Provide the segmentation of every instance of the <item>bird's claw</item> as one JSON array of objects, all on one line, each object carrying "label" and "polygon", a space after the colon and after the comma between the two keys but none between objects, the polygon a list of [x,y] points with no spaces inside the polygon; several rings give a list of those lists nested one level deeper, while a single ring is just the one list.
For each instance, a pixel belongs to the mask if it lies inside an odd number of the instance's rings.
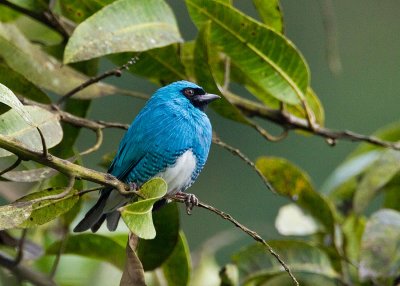
[{"label": "bird's claw", "polygon": [[191,215],[191,212],[195,206],[198,206],[199,202],[199,200],[194,194],[178,192],[176,195],[176,196],[181,198],[183,199],[186,206],[186,211],[188,215]]}]

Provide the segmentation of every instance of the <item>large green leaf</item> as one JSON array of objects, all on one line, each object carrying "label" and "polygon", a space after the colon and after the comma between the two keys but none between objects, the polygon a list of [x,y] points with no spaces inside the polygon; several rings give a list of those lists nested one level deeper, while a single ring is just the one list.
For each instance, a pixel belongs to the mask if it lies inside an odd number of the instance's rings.
[{"label": "large green leaf", "polygon": [[78,23],[83,21],[90,16],[105,6],[115,1],[116,0],[59,0],[60,6],[63,15],[72,20]]},{"label": "large green leaf", "polygon": [[190,277],[191,265],[190,252],[188,244],[185,236],[183,232],[179,232],[179,239],[172,253],[162,266],[162,269],[169,286],[179,285],[184,286],[189,285]]},{"label": "large green leaf", "polygon": [[[138,61],[128,70],[132,73],[149,79],[157,83],[161,83],[166,84],[175,81],[185,79],[187,78],[185,70],[178,53],[178,45],[167,45],[169,46],[154,49],[143,52],[142,51],[138,57]],[[112,61],[119,65],[122,65],[135,56],[135,53],[124,53],[120,54],[112,55],[110,57]]]},{"label": "large green leaf", "polygon": [[[61,63],[53,57],[44,52],[37,46],[30,43],[18,29],[13,25],[0,23],[0,55],[10,68],[27,78],[33,83],[38,86],[56,93],[62,95],[68,92],[81,84],[88,79],[88,77]],[[74,97],[79,98],[93,98],[117,93],[128,94],[129,92],[122,90],[110,85],[101,83],[97,83],[90,86],[77,93]]]},{"label": "large green leaf", "polygon": [[120,208],[119,210],[121,214],[122,218],[130,230],[132,232],[139,237],[145,239],[151,239],[155,238],[156,234],[155,228],[153,224],[152,213],[153,206],[155,202],[159,200],[166,194],[167,190],[167,185],[165,181],[161,178],[153,178],[142,185],[139,191],[140,195],[144,198],[139,198],[137,202],[132,203]]},{"label": "large green leaf", "polygon": [[75,190],[72,190],[67,194],[61,198],[53,199],[49,199],[37,201],[37,200],[45,197],[57,195],[65,191],[63,188],[55,188],[33,193],[23,197],[13,203],[0,207],[0,229],[21,228],[36,227],[52,220],[63,214],[73,207],[75,203],[79,200]]},{"label": "large green leaf", "polygon": [[[67,241],[63,249],[63,254],[73,254],[77,255],[96,259],[108,262],[122,270],[124,268],[125,260],[125,247],[114,240],[112,237],[95,234],[81,234],[77,235],[69,236]],[[59,251],[61,242],[57,241],[49,246],[46,250],[46,254],[51,255],[56,255]]]},{"label": "large green leaf", "polygon": [[253,3],[261,17],[262,21],[268,26],[276,31],[276,32],[283,33],[284,29],[284,26],[283,17],[280,5],[279,0],[253,0]]},{"label": "large green leaf", "polygon": [[[40,136],[36,128],[37,125],[42,132],[45,139],[47,148],[50,148],[56,145],[61,141],[63,134],[59,121],[59,116],[56,114],[43,109],[37,106],[25,106],[24,110],[30,115],[32,124],[28,124],[25,120],[22,119],[15,109],[12,109],[0,116],[0,134],[6,135],[16,139],[25,144],[28,148],[40,151],[42,150],[42,144]],[[3,149],[0,149],[0,157],[8,156],[13,154]]]},{"label": "large green leaf", "polygon": [[174,250],[175,246],[178,241],[179,229],[179,211],[177,206],[175,203],[171,203],[152,213],[153,215],[153,220],[157,235],[156,235],[155,239],[149,240],[139,240],[137,248],[137,254],[143,265],[145,271],[153,270],[160,266],[171,254]]},{"label": "large green leaf", "polygon": [[200,0],[186,0],[187,5],[192,19],[199,29],[206,21],[211,21],[211,41],[225,52],[240,69],[254,79],[254,80],[267,94],[271,95],[280,100],[292,104],[298,104],[301,98],[304,98],[309,84],[309,73],[307,65],[298,51],[291,42],[273,30],[249,17],[239,11],[228,4],[210,0],[206,1]]},{"label": "large green leaf", "polygon": [[[317,247],[306,242],[291,240],[286,241],[281,240],[279,241],[268,241],[269,245],[278,253],[292,271],[296,276],[296,272],[310,273],[322,275],[334,279],[339,277],[334,269],[327,254]],[[265,246],[258,244],[254,244],[244,249],[233,255],[232,260],[238,266],[241,276],[242,285],[261,285],[273,277],[280,274],[285,273],[281,264],[266,250]]]},{"label": "large green leaf", "polygon": [[368,169],[363,175],[361,180],[357,187],[354,195],[353,204],[354,211],[357,213],[362,213],[365,208],[367,207],[379,190],[391,180],[394,176],[400,172],[400,152],[391,150],[387,150],[382,153],[378,160],[372,165]]},{"label": "large green leaf", "polygon": [[317,221],[332,235],[334,232],[334,223],[335,225],[333,210],[326,199],[315,190],[311,183],[308,175],[299,168],[283,158],[271,157],[260,157],[256,162],[257,167],[268,180],[273,187],[278,193],[287,197],[293,201],[310,214]]},{"label": "large green leaf", "polygon": [[[216,83],[215,65],[217,65],[216,61],[219,61],[218,54],[211,51],[209,43],[210,27],[211,27],[209,21],[201,29],[197,39],[194,51],[194,71],[197,81],[207,92],[212,93],[221,94]],[[222,95],[222,98],[212,103],[211,106],[214,110],[223,116],[232,120],[247,124],[250,124],[246,117]]]},{"label": "large green leaf", "polygon": [[[19,100],[9,88],[4,85],[0,83],[0,103],[2,103],[12,108],[12,112],[19,116],[18,118],[23,120],[23,122],[32,126],[34,125],[32,121],[32,118],[30,114],[27,110],[27,109]],[[6,119],[3,117],[2,122],[3,120],[3,125],[6,123]],[[0,126],[3,130],[8,129],[3,126],[1,126]],[[2,116],[5,114],[0,115]]]},{"label": "large green leaf", "polygon": [[41,103],[47,103],[47,104],[51,102],[48,96],[25,77],[11,69],[4,61],[4,60],[0,58],[0,82],[16,93],[26,98],[28,98]]},{"label": "large green leaf", "polygon": [[362,238],[359,270],[359,274],[362,280],[372,279],[377,282],[377,285],[394,285],[392,280],[397,277],[400,271],[400,213],[396,211],[387,209],[382,209],[373,214],[368,221]]},{"label": "large green leaf", "polygon": [[64,56],[64,63],[70,63],[85,60],[113,53],[133,51],[143,51],[158,47],[169,45],[169,44],[182,41],[173,12],[167,4],[162,0],[133,1],[129,0],[117,0],[94,14],[78,26],[73,33],[66,46]]}]

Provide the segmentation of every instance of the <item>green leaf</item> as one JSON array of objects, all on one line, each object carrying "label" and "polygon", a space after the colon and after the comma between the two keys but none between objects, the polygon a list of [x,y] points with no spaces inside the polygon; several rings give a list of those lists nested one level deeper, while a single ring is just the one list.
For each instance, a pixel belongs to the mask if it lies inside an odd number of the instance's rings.
[{"label": "green leaf", "polygon": [[[12,114],[19,115],[18,119],[23,119],[23,122],[32,126],[34,125],[32,121],[32,118],[30,114],[27,110],[27,109],[19,100],[9,88],[4,85],[0,83],[0,102],[12,108]],[[5,128],[4,127],[5,119],[3,119],[4,123],[0,126],[0,130],[2,129],[7,129]],[[4,118],[4,114],[0,115]],[[0,133],[5,134],[7,133],[3,133],[0,131]]]},{"label": "green leaf", "polygon": [[[178,45],[168,45],[168,46],[141,52],[136,63],[129,68],[129,72],[152,80],[153,82],[166,84],[175,81],[185,79],[187,78],[184,66],[183,65],[179,56]],[[121,65],[127,62],[136,55],[133,53],[123,53],[121,54],[111,55],[110,57],[113,62],[119,65]]]},{"label": "green leaf", "polygon": [[83,21],[90,16],[105,6],[115,1],[116,0],[59,0],[60,6],[63,15],[75,22],[79,23]]},{"label": "green leaf", "polygon": [[162,266],[163,273],[169,285],[183,285],[181,286],[189,285],[190,279],[191,264],[190,253],[189,247],[185,236],[183,232],[179,232],[179,239],[172,253]]},{"label": "green leaf", "polygon": [[[209,44],[210,22],[207,22],[201,29],[195,44],[194,55],[194,63],[195,68],[194,71],[197,81],[207,92],[212,93],[221,94],[217,85],[213,67],[217,64],[214,62],[219,61],[217,54],[211,51]],[[211,106],[216,112],[225,117],[232,120],[247,124],[251,124],[240,111],[227,100],[223,94],[222,98],[212,103]]]},{"label": "green leaf", "polygon": [[[26,170],[14,171],[10,171],[0,176],[8,180],[16,182],[35,182],[43,180],[58,174],[58,171],[49,167],[44,167],[42,168],[30,169]],[[3,150],[0,150],[0,155],[2,151]]]},{"label": "green leaf", "polygon": [[[269,244],[280,256],[295,274],[299,272],[318,274],[334,279],[339,277],[333,268],[329,258],[325,252],[313,245],[306,242],[291,240],[286,241],[281,240],[279,241],[268,241]],[[244,249],[233,255],[232,259],[239,269],[242,283],[240,285],[265,285],[261,282],[266,282],[270,278],[280,274],[285,273],[283,268],[279,262],[269,253],[265,246],[258,244],[254,244]]]},{"label": "green leaf", "polygon": [[359,270],[359,274],[362,280],[372,279],[375,281],[380,281],[379,285],[393,285],[389,281],[398,276],[400,269],[400,213],[396,211],[387,209],[383,209],[374,213],[368,221],[362,238]]},{"label": "green leaf", "polygon": [[[69,236],[63,250],[63,254],[73,254],[100,260],[105,261],[109,263],[122,270],[124,268],[125,256],[125,248],[118,243],[110,237],[96,234],[80,234],[78,235]],[[51,245],[46,249],[46,255],[57,255],[60,247],[61,241],[57,241]]]},{"label": "green leaf", "polygon": [[2,22],[6,22],[13,21],[19,17],[20,15],[19,13],[8,7],[4,6],[0,6],[0,21]]},{"label": "green leaf", "polygon": [[154,203],[160,199],[166,194],[167,190],[167,185],[165,181],[161,178],[153,178],[142,185],[139,191],[140,195],[145,199],[140,199],[136,202],[132,203],[120,208],[119,210],[121,214],[122,218],[130,230],[132,232],[139,237],[145,239],[151,239],[155,238],[156,234],[155,228],[153,224],[152,214],[152,210]]},{"label": "green leaf", "polygon": [[[17,28],[13,25],[0,23],[0,55],[9,67],[31,81],[31,82],[40,87],[62,95],[68,92],[81,84],[88,79],[88,77],[61,63],[53,57],[44,52],[38,46],[31,44]],[[101,83],[97,83],[86,88],[74,95],[75,98],[88,99],[118,93],[129,94],[128,91],[122,90],[110,85]]]},{"label": "green leaf", "polygon": [[179,211],[176,203],[170,203],[153,213],[153,218],[155,229],[157,234],[155,238],[151,240],[139,240],[137,250],[137,254],[143,265],[144,270],[147,271],[153,270],[160,266],[171,254],[174,250],[178,241],[179,231]]},{"label": "green leaf", "polygon": [[283,17],[280,5],[279,0],[253,0],[253,3],[258,12],[261,17],[262,20],[265,24],[279,33],[283,33],[284,29],[284,26]]},{"label": "green leaf", "polygon": [[324,226],[326,231],[333,235],[334,231],[334,217],[333,210],[326,199],[314,190],[308,175],[299,168],[283,158],[271,157],[259,157],[256,162],[257,167],[268,180],[273,187],[279,194],[287,197],[293,201],[310,214],[317,221]]},{"label": "green leaf", "polygon": [[78,200],[79,199],[74,190],[72,190],[64,197],[57,199],[49,199],[35,202],[33,200],[55,195],[62,193],[66,189],[51,189],[38,192],[32,193],[19,199],[13,203],[0,207],[0,229],[22,228],[35,227],[46,223],[56,218],[71,209]]},{"label": "green leaf", "polygon": [[313,218],[306,214],[295,204],[288,204],[281,207],[276,218],[275,223],[275,227],[281,235],[294,235],[303,236],[313,234],[317,232],[318,228]]},{"label": "green leaf", "polygon": [[108,169],[110,166],[113,160],[116,155],[116,151],[111,151],[113,152],[106,153],[102,156],[100,162],[99,161],[98,165],[106,169]]},{"label": "green leaf", "polygon": [[400,152],[391,150],[387,150],[382,153],[378,160],[372,165],[368,169],[362,177],[361,181],[358,185],[354,195],[353,203],[354,211],[359,214],[363,212],[366,207],[367,207],[379,190],[391,180],[400,170]]},{"label": "green leaf", "polygon": [[26,98],[34,100],[34,101],[47,104],[51,102],[48,96],[31,82],[26,78],[12,69],[0,58],[0,82],[16,93]]},{"label": "green leaf", "polygon": [[[52,113],[37,106],[25,106],[24,110],[30,115],[31,119],[32,125],[28,124],[23,120],[21,118],[15,109],[12,109],[0,116],[0,134],[6,135],[16,139],[25,144],[28,148],[40,151],[42,150],[42,145],[40,136],[36,128],[36,126],[40,128],[46,141],[47,148],[50,148],[58,144],[61,140],[63,136],[62,129],[59,122],[59,115]],[[10,152],[0,148],[0,157],[12,155]]]},{"label": "green leaf", "polygon": [[300,99],[305,97],[309,83],[309,73],[307,65],[298,51],[291,42],[281,35],[264,25],[247,16],[231,6],[217,1],[187,0],[186,1],[192,19],[198,28],[200,29],[205,22],[210,21],[212,22],[210,37],[212,42],[226,53],[239,68],[251,78],[267,93],[284,102],[291,104],[296,104],[300,103]]},{"label": "green leaf", "polygon": [[341,228],[343,233],[344,239],[344,243],[345,257],[349,259],[349,261],[359,261],[359,257],[361,249],[360,250],[362,236],[364,232],[366,221],[365,217],[360,217],[353,214],[346,216],[344,220]]},{"label": "green leaf", "polygon": [[224,266],[219,273],[220,279],[221,279],[221,283],[220,286],[234,286],[239,285],[239,275],[238,268],[233,264],[228,264]]},{"label": "green leaf", "polygon": [[117,0],[94,14],[82,23],[75,29],[66,46],[64,56],[64,63],[76,62],[114,53],[133,51],[143,51],[158,47],[169,45],[169,44],[182,41],[173,12],[167,4],[162,0],[133,1],[129,0]]}]

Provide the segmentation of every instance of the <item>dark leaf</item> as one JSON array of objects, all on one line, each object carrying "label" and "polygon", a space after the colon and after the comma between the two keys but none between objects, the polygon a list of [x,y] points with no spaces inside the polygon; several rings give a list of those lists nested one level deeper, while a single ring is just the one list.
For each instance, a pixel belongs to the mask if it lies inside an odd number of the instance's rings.
[{"label": "dark leaf", "polygon": [[128,242],[126,246],[126,261],[125,266],[120,283],[120,286],[146,286],[144,275],[144,271],[141,262],[135,252],[138,240],[138,237],[131,233],[130,233]]}]

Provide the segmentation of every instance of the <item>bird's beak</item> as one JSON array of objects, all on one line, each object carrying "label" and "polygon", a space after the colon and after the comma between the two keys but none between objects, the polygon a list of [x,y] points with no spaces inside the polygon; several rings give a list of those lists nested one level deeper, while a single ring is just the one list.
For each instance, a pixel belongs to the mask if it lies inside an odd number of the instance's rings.
[{"label": "bird's beak", "polygon": [[206,103],[207,104],[215,100],[220,98],[221,97],[215,94],[206,93],[206,94],[198,96],[197,100],[202,103]]}]

